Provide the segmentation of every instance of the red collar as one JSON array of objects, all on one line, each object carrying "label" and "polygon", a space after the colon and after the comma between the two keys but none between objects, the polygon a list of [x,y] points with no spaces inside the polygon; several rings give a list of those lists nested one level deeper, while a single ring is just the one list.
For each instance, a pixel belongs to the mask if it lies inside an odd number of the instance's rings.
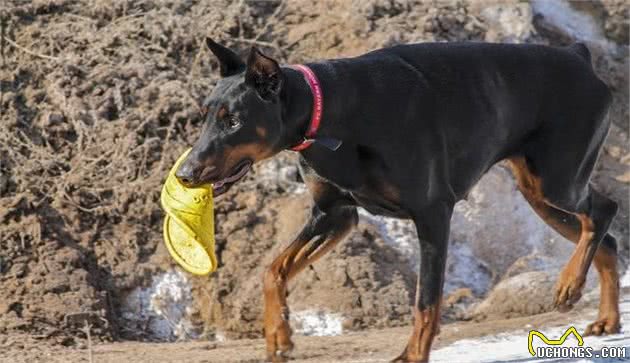
[{"label": "red collar", "polygon": [[291,67],[301,72],[304,76],[310,88],[313,95],[313,109],[310,124],[301,143],[292,147],[291,150],[296,151],[301,151],[307,148],[313,144],[318,129],[321,121],[323,106],[323,97],[320,84],[314,72],[308,66],[297,64],[299,65],[292,65]]}]

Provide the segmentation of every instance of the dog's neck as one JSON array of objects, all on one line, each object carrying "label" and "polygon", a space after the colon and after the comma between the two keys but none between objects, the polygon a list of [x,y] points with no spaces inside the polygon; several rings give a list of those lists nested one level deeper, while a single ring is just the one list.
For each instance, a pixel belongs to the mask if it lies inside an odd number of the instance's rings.
[{"label": "dog's neck", "polygon": [[313,107],[313,95],[311,90],[302,73],[292,68],[286,67],[282,67],[285,82],[283,86],[282,102],[284,103],[284,111],[285,131],[283,137],[283,148],[289,148],[300,143],[303,139],[310,123]]},{"label": "dog's neck", "polygon": [[[317,69],[315,82],[322,98],[323,108],[318,122],[314,122],[313,117],[315,97],[314,91],[306,78],[308,76],[301,71],[291,68],[283,68],[283,74],[285,81],[283,99],[285,112],[284,117],[285,125],[284,140],[286,144],[283,148],[291,148],[301,144],[307,138],[314,138],[314,143],[333,151],[337,150],[342,145],[342,140],[338,139],[332,134],[334,121],[338,117],[341,110],[324,88],[323,82],[328,81],[332,82],[334,78],[327,69],[327,64],[311,64],[308,69],[314,72],[313,67]],[[294,151],[309,151],[313,150],[308,143],[305,147],[294,149]],[[311,128],[311,123],[315,123],[315,134],[307,135],[307,131]]]}]

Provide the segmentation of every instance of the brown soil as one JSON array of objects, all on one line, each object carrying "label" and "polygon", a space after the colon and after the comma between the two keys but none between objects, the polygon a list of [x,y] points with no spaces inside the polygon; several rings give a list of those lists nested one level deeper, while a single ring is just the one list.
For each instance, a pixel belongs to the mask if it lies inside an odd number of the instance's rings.
[{"label": "brown soil", "polygon": [[[97,344],[92,347],[92,355],[95,362],[144,362],[148,363],[165,362],[232,363],[251,363],[264,361],[265,344],[263,339],[242,339],[233,341],[219,342],[145,343],[135,342],[109,343]],[[296,349],[291,353],[292,362],[308,362],[315,363],[348,362],[388,362],[399,354],[408,338],[410,327],[373,329],[332,337],[311,337],[299,336],[295,337]],[[569,314],[549,313],[507,320],[495,320],[481,323],[463,322],[443,325],[433,348],[439,348],[462,339],[470,339],[534,327],[538,328],[569,325],[577,319],[593,319],[596,315],[596,310],[591,306]],[[90,349],[85,342],[74,348],[67,348],[45,344],[30,344],[16,339],[5,345],[7,350],[4,359],[0,356],[0,362],[15,363],[48,362],[78,363],[88,361]],[[523,333],[523,341],[526,342],[526,333]]]},{"label": "brown soil", "polygon": [[[342,1],[169,1],[7,0],[0,5],[0,16],[5,40],[1,41],[0,106],[0,344],[17,345],[23,336],[65,346],[82,346],[82,327],[89,322],[93,340],[147,339],[143,331],[129,328],[121,315],[122,300],[132,289],[148,284],[154,274],[174,267],[161,242],[161,212],[158,203],[161,182],[175,159],[197,136],[200,120],[198,106],[217,80],[217,64],[203,46],[203,37],[211,36],[244,54],[253,43],[284,62],[354,55],[378,47],[413,41],[483,40],[496,29],[480,15],[481,8],[466,1],[410,3],[394,0]],[[194,315],[209,336],[220,330],[230,338],[260,338],[260,284],[263,268],[300,227],[310,204],[294,168],[294,155],[286,153],[258,168],[244,182],[217,202],[217,251],[222,268],[209,278],[193,278]],[[414,274],[399,251],[389,247],[369,225],[362,225],[349,239],[295,282],[290,299],[294,310],[318,307],[345,314],[345,330],[399,326],[409,322],[409,302],[414,293]],[[613,128],[594,179],[600,189],[622,203],[612,230],[619,236],[622,259],[628,255],[628,192],[630,156],[627,125],[628,109],[627,46],[619,43],[617,53],[596,52],[595,66],[614,91]],[[206,354],[208,343],[192,343],[153,349],[153,345],[120,345],[127,358],[173,353],[175,346]],[[627,26],[627,13],[621,5],[607,4],[604,10],[606,32],[612,41],[620,41]],[[519,41],[561,44],[567,37],[537,21],[539,32]],[[371,342],[387,352],[400,347],[397,330],[389,330],[397,343],[375,337]],[[58,351],[78,359],[85,353],[56,347],[47,352],[59,358]],[[248,342],[219,344],[220,349],[247,351]],[[342,338],[298,338],[323,350],[321,343]],[[115,345],[98,345],[113,360],[118,359]],[[355,344],[362,353],[368,348]]]}]

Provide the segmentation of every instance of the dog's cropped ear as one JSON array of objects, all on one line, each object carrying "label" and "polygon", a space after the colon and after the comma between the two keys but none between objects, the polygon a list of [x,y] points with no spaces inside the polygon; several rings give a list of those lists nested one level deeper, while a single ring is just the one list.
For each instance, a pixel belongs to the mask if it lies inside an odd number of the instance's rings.
[{"label": "dog's cropped ear", "polygon": [[245,75],[245,79],[248,84],[255,88],[260,97],[265,100],[271,100],[275,96],[279,94],[282,84],[282,76],[279,64],[273,59],[264,55],[256,47],[252,47],[247,62],[247,67]]},{"label": "dog's cropped ear", "polygon": [[220,67],[220,73],[222,77],[227,77],[239,73],[245,69],[245,64],[237,54],[228,48],[221,45],[215,42],[210,38],[206,37],[206,44],[210,51],[216,56],[219,61]]}]

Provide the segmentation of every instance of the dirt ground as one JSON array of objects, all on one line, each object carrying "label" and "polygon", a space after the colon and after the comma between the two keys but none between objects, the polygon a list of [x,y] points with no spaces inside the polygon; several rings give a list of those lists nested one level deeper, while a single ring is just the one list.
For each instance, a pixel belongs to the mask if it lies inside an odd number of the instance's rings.
[{"label": "dirt ground", "polygon": [[[6,0],[0,3],[0,244],[0,346],[12,350],[21,343],[26,350],[11,356],[12,361],[29,358],[39,345],[52,361],[85,360],[83,327],[89,323],[95,355],[112,361],[176,357],[180,350],[192,352],[186,361],[214,354],[231,359],[236,351],[248,356],[238,361],[258,361],[260,340],[164,345],[128,341],[177,340],[174,334],[158,337],[146,328],[150,321],[128,317],[126,302],[133,292],[151,285],[153,278],[175,267],[161,241],[162,212],[158,202],[162,180],[177,156],[195,140],[200,126],[199,105],[217,81],[219,67],[203,45],[204,36],[211,36],[245,55],[253,44],[285,63],[356,55],[374,48],[418,41],[504,41],[563,45],[576,40],[576,35],[534,11],[528,2],[516,1],[290,0],[202,1],[138,0],[108,1],[72,0]],[[221,268],[210,277],[190,277],[192,306],[185,308],[196,337],[211,339],[261,338],[260,279],[263,269],[299,229],[310,203],[295,169],[295,155],[284,153],[259,167],[216,205],[217,251]],[[322,262],[301,275],[292,288],[290,302],[295,311],[319,306],[345,315],[343,330],[353,334],[332,338],[298,338],[303,347],[313,347],[313,353],[297,350],[297,358],[326,361],[326,344],[348,344],[335,360],[358,354],[368,360],[371,345],[390,356],[397,354],[407,330],[394,328],[408,324],[416,277],[406,255],[387,242],[378,228],[364,224]],[[611,228],[619,240],[621,267],[628,263],[628,187],[630,183],[628,133],[628,10],[623,0],[611,0],[572,5],[597,31],[592,43],[595,69],[613,90],[614,100],[610,115],[614,123],[593,179],[596,187],[620,203],[620,211]],[[464,308],[455,304],[445,310],[447,323],[466,319]],[[458,322],[445,328],[444,341],[455,328],[472,332],[485,326]],[[506,269],[488,269],[490,287],[507,277]],[[485,293],[464,297],[467,307],[485,298]],[[499,240],[507,246],[522,246],[521,240]]]},{"label": "dirt ground", "polygon": [[[263,339],[241,339],[232,341],[218,342],[199,341],[195,342],[161,343],[124,342],[95,344],[91,350],[93,361],[98,363],[137,362],[155,363],[160,362],[237,363],[264,362],[265,346]],[[399,354],[408,337],[410,326],[396,328],[372,329],[332,337],[296,336],[294,340],[296,347],[291,356],[293,362],[325,363],[340,362],[352,363],[387,362]],[[525,349],[527,340],[526,331],[530,329],[542,330],[547,327],[573,325],[577,320],[592,319],[597,315],[592,301],[576,311],[565,314],[554,312],[513,319],[497,320],[477,323],[467,322],[459,322],[444,325],[434,345],[434,350],[464,339],[472,339],[514,331],[523,331],[523,348]],[[71,363],[90,362],[90,349],[84,340],[79,348],[66,348],[47,344],[19,346],[25,343],[15,339],[12,343],[3,345],[7,352],[0,358],[0,362],[13,363],[30,362],[58,362]]]}]

